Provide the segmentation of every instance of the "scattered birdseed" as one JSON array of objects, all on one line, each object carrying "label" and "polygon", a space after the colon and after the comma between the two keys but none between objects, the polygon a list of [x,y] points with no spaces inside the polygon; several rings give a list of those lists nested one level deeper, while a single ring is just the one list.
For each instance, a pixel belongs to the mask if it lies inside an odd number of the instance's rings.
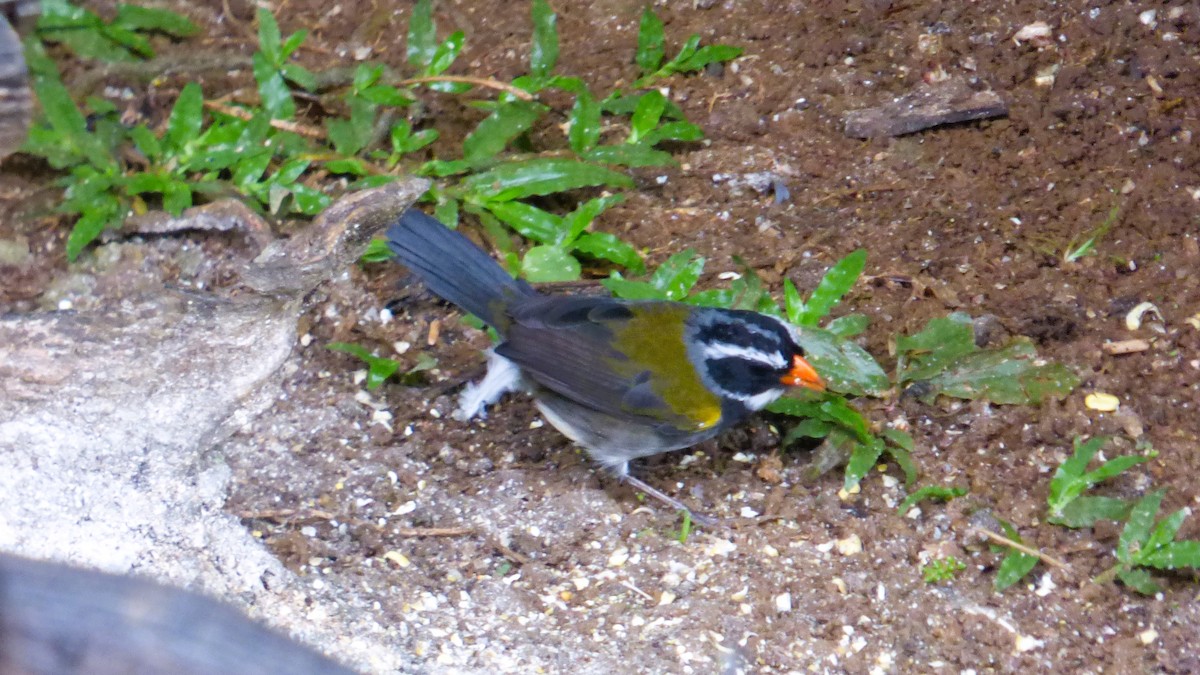
[{"label": "scattered birdseed", "polygon": [[394,550],[389,550],[383,556],[383,558],[401,568],[406,568],[411,565],[411,561],[404,555],[398,551]]}]

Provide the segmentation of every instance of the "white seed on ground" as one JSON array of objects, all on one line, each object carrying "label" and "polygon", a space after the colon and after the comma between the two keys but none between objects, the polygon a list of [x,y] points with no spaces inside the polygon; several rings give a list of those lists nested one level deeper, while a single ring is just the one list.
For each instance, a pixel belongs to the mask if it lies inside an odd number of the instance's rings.
[{"label": "white seed on ground", "polygon": [[1100,392],[1095,392],[1085,396],[1085,406],[1089,409],[1104,412],[1114,412],[1120,408],[1120,400],[1115,396],[1111,394]]},{"label": "white seed on ground", "polygon": [[1157,641],[1159,634],[1155,629],[1151,628],[1139,633],[1138,638],[1145,645],[1149,645]]}]

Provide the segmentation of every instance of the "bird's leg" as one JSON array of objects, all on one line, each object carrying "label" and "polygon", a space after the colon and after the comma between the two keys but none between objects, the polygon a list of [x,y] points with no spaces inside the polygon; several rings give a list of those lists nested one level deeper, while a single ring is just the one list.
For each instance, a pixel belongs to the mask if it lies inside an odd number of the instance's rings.
[{"label": "bird's leg", "polygon": [[693,522],[703,526],[711,527],[718,523],[717,519],[695,512],[680,501],[651,486],[645,482],[633,476],[628,473],[628,462],[616,467],[616,472],[620,480],[627,482],[632,486],[646,494],[656,499],[677,511],[682,511],[687,513]]},{"label": "bird's leg", "polygon": [[507,393],[522,389],[522,377],[519,369],[512,361],[494,353],[490,348],[486,353],[488,358],[487,373],[480,382],[468,384],[460,396],[458,408],[453,415],[455,419],[466,422],[476,417],[486,418],[486,408]]}]

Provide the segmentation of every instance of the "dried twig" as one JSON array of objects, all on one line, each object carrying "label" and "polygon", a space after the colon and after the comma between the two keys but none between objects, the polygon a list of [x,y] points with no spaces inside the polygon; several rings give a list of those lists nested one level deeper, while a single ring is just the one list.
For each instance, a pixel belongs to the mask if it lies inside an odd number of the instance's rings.
[{"label": "dried twig", "polygon": [[485,87],[507,92],[524,101],[533,101],[533,96],[528,92],[512,85],[490,78],[481,78],[465,76],[456,76],[441,75],[435,76],[401,79],[397,84],[404,86],[415,84],[420,84],[441,82],[464,83]]},{"label": "dried twig", "polygon": [[1009,547],[1022,553],[1036,557],[1041,561],[1054,567],[1061,569],[1070,575],[1072,570],[1066,563],[1054,557],[1019,542],[1013,540],[1000,534],[984,528],[976,527],[974,531],[999,544]]},{"label": "dried twig", "polygon": [[[271,119],[270,125],[274,128],[312,138],[325,139],[325,133],[321,129],[284,120]],[[205,108],[240,119],[248,121],[254,118],[251,113],[239,108],[214,101],[204,101]]]}]

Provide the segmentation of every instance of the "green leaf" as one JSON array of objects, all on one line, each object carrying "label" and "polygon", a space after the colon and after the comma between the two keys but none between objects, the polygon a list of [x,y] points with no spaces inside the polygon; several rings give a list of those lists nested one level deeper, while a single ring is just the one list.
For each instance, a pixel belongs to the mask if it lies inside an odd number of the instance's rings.
[{"label": "green leaf", "polygon": [[358,260],[363,263],[376,263],[385,262],[391,260],[394,256],[388,246],[386,239],[380,237],[376,237],[371,240],[367,248],[363,254]]},{"label": "green leaf", "polygon": [[607,260],[629,269],[636,273],[643,271],[644,265],[641,256],[635,248],[612,234],[603,232],[585,233],[574,241],[574,249],[593,257]]},{"label": "green leaf", "polygon": [[648,74],[657,70],[665,54],[665,40],[662,22],[648,5],[644,10],[640,21],[635,62],[643,74]]},{"label": "green leaf", "polygon": [[536,77],[543,78],[547,77],[556,65],[559,53],[559,42],[556,26],[557,17],[545,0],[534,0],[532,4],[533,40],[530,53],[530,73]]},{"label": "green leaf", "polygon": [[678,54],[662,67],[656,75],[667,75],[684,70],[683,65],[690,58],[697,53],[700,40],[699,34],[691,34],[685,41]]},{"label": "green leaf", "polygon": [[281,45],[282,37],[277,23],[273,15],[267,9],[259,8],[257,12],[257,16],[259,27],[258,31],[259,49],[262,54],[271,65],[279,64],[282,59]]},{"label": "green leaf", "polygon": [[[614,115],[631,115],[634,111],[642,98],[643,94],[624,94],[619,90],[615,90],[600,103],[602,110]],[[668,100],[666,108],[663,114],[663,118],[685,121],[686,117],[677,104]]]},{"label": "green leaf", "polygon": [[575,240],[599,215],[612,206],[621,203],[625,200],[624,195],[619,193],[591,199],[581,204],[563,218],[563,223],[567,232],[565,239],[561,243],[568,243]]},{"label": "green leaf", "polygon": [[180,38],[192,36],[199,32],[199,28],[186,17],[170,11],[124,4],[120,4],[112,24],[129,30],[136,31],[158,31]]},{"label": "green leaf", "polygon": [[349,343],[335,342],[327,345],[329,350],[350,354],[364,361],[368,367],[366,385],[368,390],[374,390],[381,386],[387,378],[396,373],[401,365],[395,360],[375,356],[369,351],[361,346]]},{"label": "green leaf", "polygon": [[914,442],[912,436],[905,432],[892,428],[882,430],[882,434],[889,443],[886,450],[905,475],[905,483],[908,487],[917,479],[919,472],[911,457],[914,446]]},{"label": "green leaf", "polygon": [[1137,558],[1139,564],[1146,564],[1145,559],[1150,555],[1162,550],[1173,542],[1183,522],[1191,512],[1188,508],[1182,508],[1157,523],[1139,552]]},{"label": "green leaf", "polygon": [[317,88],[317,81],[316,77],[311,71],[296,63],[286,63],[281,65],[281,72],[284,77],[307,91],[311,91]]},{"label": "green leaf", "polygon": [[461,184],[464,189],[487,201],[505,201],[602,185],[625,188],[634,186],[629,176],[593,164],[568,159],[541,158],[515,161],[499,165],[489,170],[466,177]]},{"label": "green leaf", "polygon": [[581,154],[595,147],[599,139],[601,131],[601,114],[600,107],[588,90],[584,89],[578,93],[568,119],[569,126],[568,139],[571,147],[574,152]]},{"label": "green leaf", "polygon": [[825,418],[835,421],[855,434],[859,441],[866,443],[874,442],[867,420],[843,398],[839,396],[830,398],[820,403],[819,407]]},{"label": "green leaf", "polygon": [[1152,552],[1140,555],[1139,564],[1160,569],[1200,568],[1200,541],[1188,540],[1168,543]]},{"label": "green leaf", "polygon": [[631,144],[637,144],[646,135],[657,126],[666,107],[667,99],[662,93],[656,90],[651,90],[643,95],[633,113],[631,120],[631,130],[626,143]]},{"label": "green leaf", "polygon": [[624,279],[619,272],[613,272],[608,279],[601,280],[601,284],[616,297],[629,300],[666,300],[664,292],[649,283]]},{"label": "green leaf", "polygon": [[810,418],[804,419],[787,431],[787,433],[781,440],[780,446],[785,449],[800,438],[825,438],[835,426],[831,423],[824,420]]},{"label": "green leaf", "polygon": [[858,249],[840,260],[828,271],[811,295],[803,310],[796,315],[794,323],[801,326],[816,326],[854,285],[865,267],[866,253],[865,249]]},{"label": "green leaf", "polygon": [[518,201],[485,202],[484,206],[498,218],[526,238],[544,244],[561,244],[566,237],[566,228],[561,217],[529,204]]},{"label": "green leaf", "polygon": [[993,584],[996,591],[1002,591],[1017,583],[1029,573],[1037,564],[1039,559],[1035,556],[1010,548],[999,565]]},{"label": "green leaf", "polygon": [[681,72],[696,71],[700,70],[712,63],[730,61],[740,56],[743,52],[743,48],[727,45],[709,45],[700,48],[689,56],[679,61],[676,65],[677,70]]},{"label": "green leaf", "polygon": [[535,102],[518,100],[501,105],[486,118],[480,122],[476,129],[463,141],[463,153],[466,160],[473,165],[478,165],[492,158],[504,149],[511,140],[526,132],[547,109],[544,105]]},{"label": "green leaf", "polygon": [[1123,563],[1130,564],[1136,561],[1137,552],[1147,542],[1154,524],[1154,520],[1166,490],[1157,490],[1146,495],[1135,503],[1119,538],[1116,554],[1117,559]]},{"label": "green leaf", "polygon": [[664,151],[656,150],[647,145],[635,145],[622,144],[598,146],[581,154],[583,158],[592,162],[613,165],[631,167],[664,166],[672,166],[677,163],[672,155]]},{"label": "green leaf", "polygon": [[[461,31],[456,31],[449,36],[441,43],[437,47],[429,64],[424,73],[427,76],[439,75],[450,67],[457,58],[465,42],[465,34]],[[431,88],[437,89],[439,87],[431,86]]]},{"label": "green leaf", "polygon": [[922,399],[928,401],[940,394],[972,400],[983,399],[999,404],[1027,404],[1040,402],[1050,397],[1062,399],[1082,380],[1062,364],[1037,364],[1035,349],[1027,339],[1019,339],[1001,349],[979,351],[961,356],[952,363],[943,364],[943,371],[927,380],[930,390]]},{"label": "green leaf", "polygon": [[177,218],[183,210],[192,206],[193,198],[191,186],[185,182],[177,180],[172,180],[167,182],[162,192],[163,198],[163,209]]},{"label": "green leaf", "polygon": [[928,379],[938,374],[959,358],[976,350],[974,342],[974,333],[970,317],[964,313],[955,312],[947,317],[931,319],[923,331],[911,336],[896,337],[897,360],[898,383]]},{"label": "green leaf", "polygon": [[176,101],[168,120],[163,140],[169,154],[173,151],[176,155],[185,148],[188,143],[197,140],[203,123],[203,95],[200,85],[194,82],[190,82],[185,85]]},{"label": "green leaf", "polygon": [[832,320],[827,324],[826,329],[835,335],[844,339],[848,339],[858,335],[865,331],[869,324],[870,320],[866,315],[858,314],[851,314]]},{"label": "green leaf", "polygon": [[166,176],[156,173],[141,172],[127,176],[124,181],[124,186],[125,190],[128,194],[161,193],[165,191],[168,180]]},{"label": "green leaf", "polygon": [[406,57],[409,64],[420,69],[426,69],[432,61],[437,48],[436,29],[432,15],[432,0],[419,0],[413,8],[410,18],[406,46]]},{"label": "green leaf", "polygon": [[140,124],[129,129],[128,133],[129,137],[134,143],[136,148],[152,163],[159,163],[162,158],[162,149],[158,137],[144,125]]},{"label": "green leaf", "polygon": [[285,68],[285,62],[299,47],[307,37],[308,32],[305,28],[297,31],[284,40],[280,47],[278,65]]},{"label": "green leaf", "polygon": [[677,301],[683,300],[698,280],[706,262],[704,257],[696,255],[694,251],[689,248],[672,256],[658,267],[649,280],[650,285],[660,291],[666,299]]},{"label": "green leaf", "polygon": [[806,358],[821,375],[830,391],[860,396],[882,396],[891,386],[888,376],[870,354],[853,342],[841,338],[829,331],[817,328],[806,328],[799,331],[798,343],[805,351]]},{"label": "green leaf", "polygon": [[691,142],[703,140],[704,136],[703,132],[699,126],[685,121],[667,122],[645,133],[641,142],[649,146],[653,146],[665,141],[684,142]]},{"label": "green leaf", "polygon": [[967,494],[966,488],[932,485],[923,487],[911,493],[902,501],[897,510],[899,515],[903,516],[916,505],[926,500],[936,500],[945,502]]},{"label": "green leaf", "polygon": [[265,110],[270,117],[278,119],[291,119],[295,114],[295,106],[290,90],[279,69],[262,53],[255,53],[252,58],[254,76],[258,84],[258,89]]},{"label": "green leaf", "polygon": [[522,265],[523,277],[532,282],[547,282],[570,281],[578,280],[582,272],[578,261],[565,249],[559,246],[547,245],[539,245],[528,250],[523,258]]},{"label": "green leaf", "polygon": [[846,443],[851,445],[851,453],[846,467],[843,487],[846,491],[856,487],[877,463],[884,450],[884,443],[876,437],[870,437],[867,442],[858,441],[841,429],[837,428],[830,432],[829,440],[833,440],[837,437],[845,436],[839,444]]},{"label": "green leaf", "polygon": [[1144,595],[1156,595],[1161,589],[1146,570],[1140,569],[1120,569],[1117,574],[1118,578],[1126,585],[1138,592]]},{"label": "green leaf", "polygon": [[1091,527],[1099,520],[1110,520],[1119,522],[1127,519],[1133,504],[1129,500],[1099,496],[1079,496],[1066,504],[1057,513],[1052,509],[1046,520],[1051,523],[1071,528]]},{"label": "green leaf", "polygon": [[84,248],[99,236],[105,228],[118,224],[120,216],[121,205],[115,196],[108,193],[102,193],[94,198],[73,227],[66,242],[66,252],[69,261],[75,261]]}]

